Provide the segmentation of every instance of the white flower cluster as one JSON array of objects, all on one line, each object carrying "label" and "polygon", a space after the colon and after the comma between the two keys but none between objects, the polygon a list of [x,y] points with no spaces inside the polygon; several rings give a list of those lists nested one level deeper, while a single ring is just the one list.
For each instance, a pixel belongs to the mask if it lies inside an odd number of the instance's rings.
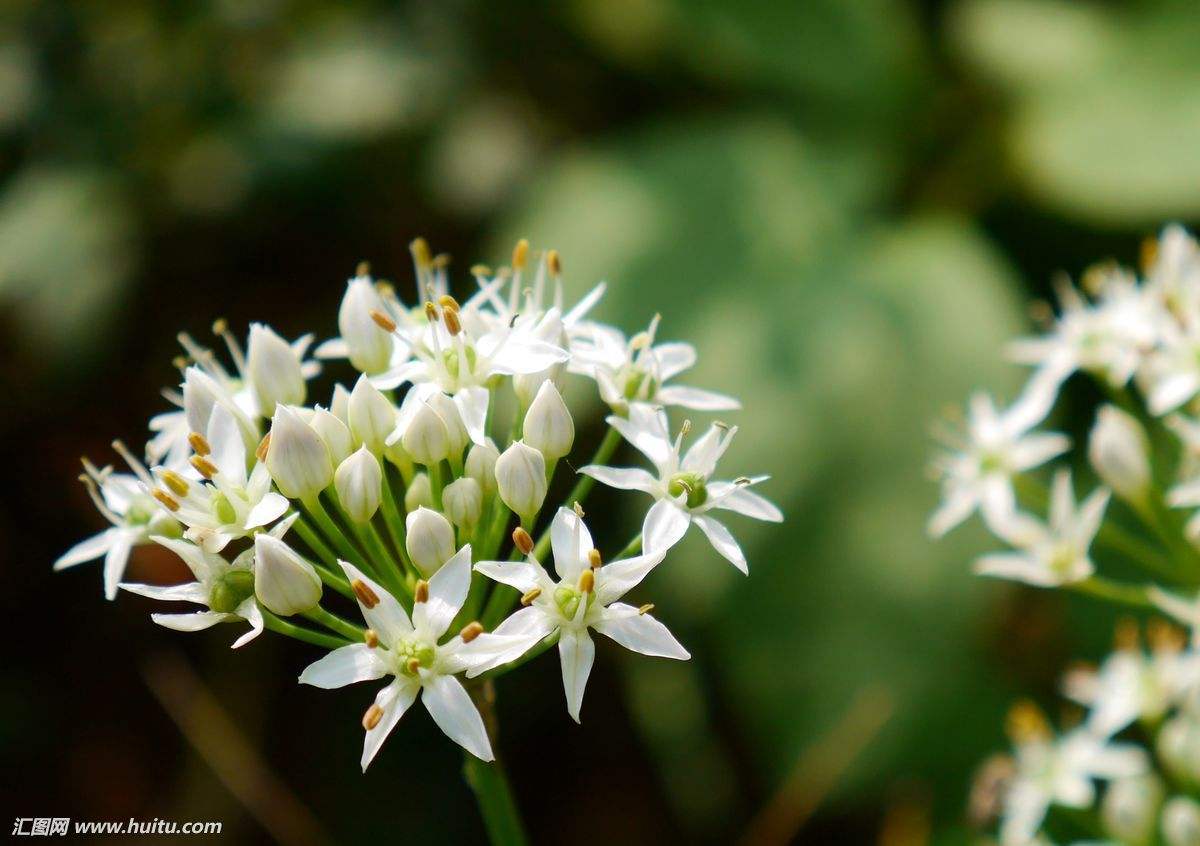
[{"label": "white flower cluster", "polygon": [[[1058,284],[1060,311],[1041,336],[1014,341],[1009,350],[1012,359],[1035,368],[1017,401],[1002,410],[982,392],[970,399],[963,432],[946,433],[948,448],[933,464],[942,485],[942,500],[929,522],[930,535],[939,537],[978,511],[989,531],[1008,547],[979,557],[975,572],[1041,587],[1065,589],[1142,610],[1163,612],[1192,630],[1190,641],[1160,619],[1148,621],[1149,652],[1140,647],[1136,630],[1124,629],[1116,650],[1097,671],[1074,671],[1066,678],[1065,694],[1089,710],[1085,722],[1056,738],[1033,705],[1016,707],[1010,724],[1017,751],[1002,782],[1000,840],[1006,846],[1063,841],[1077,835],[1126,843],[1200,844],[1200,516],[1188,513],[1200,506],[1200,245],[1181,228],[1173,225],[1144,247],[1142,274],[1114,265],[1095,266],[1084,275],[1082,291],[1063,281]],[[1069,437],[1035,430],[1051,413],[1067,380],[1077,372],[1090,376],[1103,396],[1085,447],[1073,455]],[[1056,468],[1047,484],[1037,470],[1059,456],[1075,464],[1076,473],[1094,475],[1099,483],[1078,503],[1069,467]],[[1094,783],[1109,782],[1099,803]],[[1058,820],[1051,807],[1073,809]]]},{"label": "white flower cluster", "polygon": [[[601,283],[573,308],[563,308],[560,259],[554,250],[534,258],[524,240],[516,246],[510,268],[472,268],[477,291],[461,304],[448,291],[447,261],[419,239],[412,244],[419,304],[408,306],[364,265],[349,282],[338,313],[339,336],[316,347],[316,359],[346,359],[359,374],[350,390],[337,384],[327,405],[308,405],[308,382],[322,367],[306,357],[313,336],[289,343],[266,325],[252,324],[245,351],[221,321],[213,328],[227,345],[233,368],[184,334],[181,389],[164,393],[179,409],[152,418],[144,462],[115,442],[129,474],[85,464],[83,481],[111,528],[77,545],[58,560],[56,570],[103,557],[105,593],[112,600],[119,588],[155,599],[196,603],[204,610],[151,615],[162,626],[189,632],[240,620],[251,626],[233,645],[242,646],[266,628],[332,650],[301,673],[300,682],[326,688],[389,677],[364,716],[363,769],[417,696],[443,732],[476,757],[489,762],[494,754],[478,705],[485,682],[557,644],[568,711],[577,720],[594,657],[593,631],[643,654],[686,660],[689,655],[646,605],[621,602],[695,523],[719,553],[745,573],[746,557],[716,512],[723,510],[773,522],[783,519],[777,508],[749,489],[767,477],[712,478],[737,428],[717,422],[684,449],[689,422],[672,439],[665,406],[711,411],[738,409],[734,399],[672,382],[697,360],[691,344],[655,342],[659,318],[631,338],[586,316],[605,291]],[[591,380],[609,410],[610,428],[561,508],[543,508],[559,462],[571,454],[577,429],[559,388],[572,373]],[[606,560],[583,521],[582,502],[595,482],[649,494],[654,500],[633,540]],[[195,579],[172,587],[121,582],[132,547],[153,541],[180,555]],[[605,466],[623,438],[648,458],[656,471]],[[357,602],[365,628],[323,607],[331,592]],[[554,574],[542,565],[550,552]]]}]

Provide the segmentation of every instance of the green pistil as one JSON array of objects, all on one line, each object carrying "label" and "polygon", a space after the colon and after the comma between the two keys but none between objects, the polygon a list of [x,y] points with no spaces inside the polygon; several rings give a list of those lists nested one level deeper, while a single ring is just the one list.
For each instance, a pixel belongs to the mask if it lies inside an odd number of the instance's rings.
[{"label": "green pistil", "polygon": [[686,491],[687,495],[686,503],[689,508],[696,508],[704,504],[707,499],[707,492],[704,478],[695,472],[685,472],[673,475],[668,484],[668,492],[673,497],[677,497]]}]

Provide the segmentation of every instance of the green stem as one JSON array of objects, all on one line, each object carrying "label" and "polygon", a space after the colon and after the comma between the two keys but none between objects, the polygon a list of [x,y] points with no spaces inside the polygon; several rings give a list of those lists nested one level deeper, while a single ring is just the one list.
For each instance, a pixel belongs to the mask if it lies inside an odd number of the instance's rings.
[{"label": "green stem", "polygon": [[640,531],[636,536],[630,540],[628,544],[620,551],[616,555],[612,560],[616,561],[635,556],[639,554],[642,550],[643,536]]},{"label": "green stem", "polygon": [[405,569],[411,573],[415,569],[406,551],[406,534],[405,523],[397,504],[393,487],[390,482],[388,469],[385,462],[382,476],[383,484],[382,488],[383,496],[381,507],[384,517],[384,522],[393,545]]},{"label": "green stem", "polygon": [[297,626],[282,619],[260,606],[265,628],[284,635],[310,644],[324,647],[333,650],[349,644],[349,641]]},{"label": "green stem", "polygon": [[442,471],[442,463],[439,461],[427,467],[427,470],[430,482],[431,494],[435,510],[440,512],[443,506],[442,501],[442,493],[444,486],[444,475]]},{"label": "green stem", "polygon": [[304,509],[315,521],[328,540],[332,542],[344,558],[360,569],[377,578],[378,576],[362,555],[353,545],[338,526],[334,522],[324,507],[318,496],[314,495],[303,501]]},{"label": "green stem", "polygon": [[1139,608],[1151,608],[1152,604],[1147,596],[1146,588],[1142,586],[1123,584],[1102,577],[1094,576],[1082,581],[1065,585],[1066,588],[1082,594],[1120,604],[1128,605]]},{"label": "green stem", "polygon": [[336,557],[319,538],[314,530],[299,519],[292,525],[303,542],[325,562],[310,560],[322,582],[347,598],[353,598],[354,595],[347,580],[336,562]]},{"label": "green stem", "polygon": [[307,612],[303,612],[302,616],[354,641],[362,641],[364,636],[363,629],[329,612],[317,604]]},{"label": "green stem", "polygon": [[485,762],[465,752],[464,777],[474,792],[492,846],[525,846],[528,840],[505,773],[499,761]]}]

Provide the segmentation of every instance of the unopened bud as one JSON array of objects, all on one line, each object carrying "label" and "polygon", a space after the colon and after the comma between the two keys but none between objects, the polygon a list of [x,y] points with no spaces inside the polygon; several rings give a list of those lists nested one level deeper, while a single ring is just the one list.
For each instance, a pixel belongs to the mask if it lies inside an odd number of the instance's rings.
[{"label": "unopened bud", "polygon": [[1106,833],[1121,843],[1144,844],[1149,842],[1157,823],[1159,808],[1163,799],[1164,789],[1160,780],[1154,774],[1116,779],[1110,782],[1101,802],[1101,816]]},{"label": "unopened bud", "polygon": [[339,418],[331,412],[318,406],[314,412],[310,424],[314,430],[325,444],[330,454],[331,460],[335,465],[341,464],[354,450],[354,439],[347,425]]},{"label": "unopened bud", "polygon": [[320,578],[313,566],[302,558],[283,541],[265,533],[258,533],[255,538],[254,588],[257,599],[268,609],[279,616],[289,616],[311,610],[321,600],[322,586]]},{"label": "unopened bud", "polygon": [[449,455],[455,457],[461,456],[464,449],[471,440],[457,405],[447,394],[439,391],[428,397],[425,403],[431,408],[436,411],[446,428],[448,439]]},{"label": "unopened bud", "polygon": [[334,484],[340,502],[347,515],[359,525],[368,523],[379,508],[382,494],[382,471],[378,459],[364,446],[341,462],[335,473]]},{"label": "unopened bud", "polygon": [[461,477],[445,487],[442,494],[443,505],[445,514],[454,525],[469,530],[477,525],[482,513],[482,492],[478,483],[470,477]]},{"label": "unopened bud", "polygon": [[1162,835],[1167,846],[1196,846],[1200,841],[1200,803],[1193,799],[1185,796],[1174,796],[1165,803],[1162,812]]},{"label": "unopened bud", "polygon": [[260,414],[271,417],[277,404],[302,405],[306,397],[306,384],[299,357],[288,343],[267,325],[255,323],[250,328],[246,364],[246,374],[258,401]]},{"label": "unopened bud", "polygon": [[351,364],[362,373],[373,374],[385,371],[389,366],[394,342],[390,332],[394,330],[394,322],[390,331],[375,320],[375,314],[386,315],[386,307],[378,291],[365,274],[360,274],[357,278],[350,280],[339,310],[338,323],[341,339],[345,343]]},{"label": "unopened bud", "polygon": [[377,456],[383,452],[388,437],[396,426],[396,410],[392,403],[364,376],[360,376],[351,393],[347,404],[348,426],[355,439]]},{"label": "unopened bud", "polygon": [[297,411],[283,404],[276,406],[271,429],[271,438],[265,462],[272,477],[281,492],[288,498],[304,500],[317,495],[333,481],[334,470],[328,449],[314,429],[307,424]]},{"label": "unopened bud", "polygon": [[402,444],[405,450],[418,462],[428,467],[434,466],[449,456],[451,451],[450,434],[441,415],[429,403],[421,403],[409,422],[402,436]]},{"label": "unopened bud", "polygon": [[420,508],[408,514],[406,520],[406,548],[413,563],[425,577],[431,577],[455,552],[454,529],[442,514],[427,508]]},{"label": "unopened bud", "polygon": [[524,418],[523,439],[530,446],[540,451],[548,461],[566,456],[571,450],[575,433],[572,417],[554,383],[547,379],[541,385]]},{"label": "unopened bud", "polygon": [[1088,453],[1090,461],[1100,478],[1122,498],[1132,502],[1139,502],[1144,499],[1151,483],[1148,438],[1140,423],[1132,416],[1112,405],[1104,405],[1099,411],[1090,435]]},{"label": "unopened bud", "polygon": [[498,494],[503,502],[526,523],[531,523],[543,504],[547,491],[545,460],[541,452],[517,440],[497,460],[495,468]]},{"label": "unopened bud", "polygon": [[414,512],[422,507],[433,508],[433,501],[431,484],[428,475],[424,472],[417,472],[405,491],[404,502],[406,512]]},{"label": "unopened bud", "polygon": [[467,476],[474,479],[479,485],[485,497],[490,497],[497,491],[495,468],[499,453],[493,441],[489,438],[482,444],[473,444],[470,448],[465,463],[464,471]]}]

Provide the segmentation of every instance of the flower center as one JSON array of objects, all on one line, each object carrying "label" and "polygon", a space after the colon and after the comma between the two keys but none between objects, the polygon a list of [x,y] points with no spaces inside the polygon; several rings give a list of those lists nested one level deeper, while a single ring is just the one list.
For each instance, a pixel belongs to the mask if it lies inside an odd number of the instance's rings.
[{"label": "flower center", "polygon": [[209,603],[211,610],[224,613],[233,613],[240,604],[254,594],[254,583],[253,574],[247,570],[231,570],[221,577],[213,586],[210,592]]},{"label": "flower center", "polygon": [[219,521],[223,524],[233,523],[237,521],[237,515],[233,506],[225,494],[217,491],[212,499],[212,504],[214,513]]},{"label": "flower center", "polygon": [[[417,667],[431,668],[436,657],[436,647],[424,641],[416,639],[407,639],[399,642],[394,649],[399,672],[412,678],[417,675]],[[417,666],[413,666],[414,659]]]},{"label": "flower center", "polygon": [[707,501],[707,492],[704,477],[694,472],[684,472],[673,475],[668,482],[668,493],[673,497],[677,497],[686,492],[687,496],[686,503],[688,508],[698,508]]},{"label": "flower center", "polygon": [[656,381],[649,372],[634,368],[630,371],[626,377],[623,395],[626,400],[644,399],[654,395],[658,389]]}]

